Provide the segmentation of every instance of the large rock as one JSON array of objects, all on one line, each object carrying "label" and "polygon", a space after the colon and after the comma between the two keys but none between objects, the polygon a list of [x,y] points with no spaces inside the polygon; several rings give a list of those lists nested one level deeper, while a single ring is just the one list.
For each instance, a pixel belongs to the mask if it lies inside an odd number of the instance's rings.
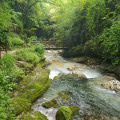
[{"label": "large rock", "polygon": [[70,108],[65,106],[63,106],[59,108],[56,114],[56,120],[72,120],[72,112]]},{"label": "large rock", "polygon": [[95,58],[85,56],[83,57],[72,58],[69,60],[79,63],[89,65],[99,65],[100,64],[100,60],[99,60]]},{"label": "large rock", "polygon": [[15,92],[15,95],[13,99],[12,98],[12,103],[14,107],[14,113],[17,115],[23,112],[25,112],[29,110],[30,110],[31,105],[38,97],[42,96],[49,87],[50,85],[49,74],[49,70],[45,69],[43,69],[39,66],[37,66],[33,71],[32,73],[26,76],[24,80],[21,81],[17,89],[17,92]]},{"label": "large rock", "polygon": [[120,91],[120,81],[116,80],[112,80],[107,82],[106,82],[102,84],[103,87],[107,89],[118,91]]}]

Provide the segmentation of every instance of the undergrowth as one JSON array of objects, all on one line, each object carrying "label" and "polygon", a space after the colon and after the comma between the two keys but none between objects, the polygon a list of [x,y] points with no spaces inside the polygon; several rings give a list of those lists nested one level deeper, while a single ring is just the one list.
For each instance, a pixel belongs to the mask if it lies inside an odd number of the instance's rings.
[{"label": "undergrowth", "polygon": [[36,65],[38,63],[39,63],[42,58],[43,58],[44,54],[44,48],[43,44],[38,44],[36,45],[35,45],[30,48],[25,48],[20,50],[16,53],[17,57],[16,55],[17,59],[17,60],[22,61],[24,61],[32,63]]}]

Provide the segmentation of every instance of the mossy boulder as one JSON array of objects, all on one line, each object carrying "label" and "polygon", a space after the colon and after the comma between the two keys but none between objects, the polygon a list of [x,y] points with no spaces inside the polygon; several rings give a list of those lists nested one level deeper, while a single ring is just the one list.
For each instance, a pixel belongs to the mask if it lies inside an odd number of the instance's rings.
[{"label": "mossy boulder", "polygon": [[65,106],[63,106],[59,108],[56,114],[56,120],[72,120],[72,112],[70,108]]},{"label": "mossy boulder", "polygon": [[24,115],[19,116],[18,119],[21,120],[47,120],[47,117],[38,111],[33,111]]},{"label": "mossy boulder", "polygon": [[49,108],[52,107],[57,108],[59,106],[56,100],[57,99],[53,99],[51,100],[46,102],[41,105],[45,108]]},{"label": "mossy boulder", "polygon": [[[37,66],[33,71],[32,73],[26,76],[24,80],[21,81],[18,88],[17,89],[17,93],[16,91],[15,96],[12,100],[12,103],[15,109],[15,114],[17,115],[21,113],[21,112],[25,112],[28,111],[28,110],[33,102],[39,97],[42,96],[49,87],[50,85],[49,74],[49,70],[45,69],[43,69],[39,66]],[[23,106],[28,106],[27,109],[24,107],[20,107]],[[28,102],[25,102],[26,101]]]},{"label": "mossy boulder", "polygon": [[83,80],[87,79],[87,77],[82,73],[79,74],[75,73],[72,72],[72,73],[67,74],[67,76],[74,77],[78,77],[82,79]]},{"label": "mossy boulder", "polygon": [[70,108],[72,112],[72,116],[80,114],[79,113],[80,108],[76,106],[71,106],[68,108]]}]

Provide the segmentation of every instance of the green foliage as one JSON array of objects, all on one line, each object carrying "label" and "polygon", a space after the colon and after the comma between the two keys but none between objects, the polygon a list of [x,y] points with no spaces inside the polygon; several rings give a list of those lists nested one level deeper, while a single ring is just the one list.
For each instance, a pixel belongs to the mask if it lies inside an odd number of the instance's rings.
[{"label": "green foliage", "polygon": [[10,103],[10,99],[8,95],[8,93],[6,93],[1,87],[0,89],[0,118],[1,120],[5,120],[10,119],[8,120],[13,120],[14,116],[13,112],[12,114],[13,108]]},{"label": "green foliage", "polygon": [[21,74],[22,76],[22,71],[17,68],[14,64],[15,63],[15,59],[12,55],[8,54],[5,54],[0,60],[0,119],[3,120],[10,119],[8,120],[13,120],[14,115],[13,112],[13,108],[10,102],[11,99],[9,97],[11,90],[13,90],[16,86],[15,81],[17,81],[17,77]]},{"label": "green foliage", "polygon": [[[51,14],[50,18],[53,23],[50,27],[54,29],[54,34],[53,39],[55,39],[61,41],[66,41],[72,49],[68,51],[64,51],[63,55],[71,56],[77,56],[86,55],[94,57],[99,57],[99,59],[102,55],[103,60],[113,64],[114,65],[115,65],[119,64],[120,58],[120,51],[119,34],[120,28],[119,30],[120,23],[119,25],[120,19],[120,1],[114,0],[116,1],[110,0],[80,0],[74,1],[70,0],[65,2],[62,0],[60,2],[56,0],[55,4],[59,5],[55,8],[52,8],[55,12]],[[89,41],[93,41],[92,43]],[[82,46],[81,48],[78,46]]]},{"label": "green foliage", "polygon": [[32,72],[32,73],[27,75],[20,83],[18,88],[17,89],[17,94],[12,100],[12,101],[14,108],[14,113],[17,115],[23,112],[26,112],[31,109],[30,108],[32,104],[38,97],[42,96],[44,92],[48,89],[50,85],[49,72],[48,70],[44,69],[43,69],[38,65]]},{"label": "green foliage", "polygon": [[8,47],[8,48],[12,49],[10,48],[21,47],[22,47],[24,42],[17,34],[10,32],[12,33],[10,33],[7,35]]},{"label": "green foliage", "polygon": [[0,2],[0,32],[7,29],[9,26],[11,21],[11,17],[10,12],[11,11],[9,6],[7,2],[2,2],[4,1]]},{"label": "green foliage", "polygon": [[42,57],[44,53],[44,45],[42,44],[37,44],[34,48],[34,50],[40,58],[41,57]]},{"label": "green foliage", "polygon": [[36,53],[32,52],[30,49],[26,48],[23,50],[19,50],[17,53],[17,59],[22,61],[26,60],[24,61],[30,62],[34,64],[37,64],[40,60]]},{"label": "green foliage", "polygon": [[17,55],[17,59],[20,60],[29,62],[35,64],[39,63],[42,58],[44,54],[44,48],[43,44],[39,44],[34,46],[33,46],[30,48],[25,48],[21,50],[20,50],[16,53]]},{"label": "green foliage", "polygon": [[120,24],[120,21],[115,22],[110,28],[104,30],[104,32],[100,35],[98,39],[99,43],[103,49],[103,53],[102,55],[104,59],[104,60],[108,61],[114,65],[117,65],[120,61],[120,56],[119,58],[120,54],[120,38],[119,40],[120,36],[120,26],[119,28]]}]

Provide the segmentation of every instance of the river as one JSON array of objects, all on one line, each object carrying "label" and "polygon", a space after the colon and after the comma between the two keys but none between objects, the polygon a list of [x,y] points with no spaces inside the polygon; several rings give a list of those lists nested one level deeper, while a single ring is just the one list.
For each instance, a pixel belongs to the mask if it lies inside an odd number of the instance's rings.
[{"label": "river", "polygon": [[[120,120],[120,95],[113,91],[105,89],[101,86],[102,82],[110,79],[114,79],[114,78],[105,74],[99,69],[96,67],[92,67],[82,64],[76,63],[62,57],[58,54],[58,51],[46,51],[45,56],[46,56],[46,60],[50,62],[52,64],[47,67],[47,69],[50,69],[50,74],[49,76],[51,80],[51,86],[45,94],[35,102],[31,108],[32,109],[36,111],[39,111],[47,116],[48,120],[55,120],[55,115],[58,109],[56,108],[51,108],[47,109],[42,107],[42,103],[43,103],[52,99],[56,97],[59,93],[64,91],[68,91],[72,93],[69,100],[64,102],[64,104],[60,101],[57,102],[61,105],[70,106],[75,105],[79,107],[80,108],[79,113],[80,114],[73,117],[73,120]],[[54,77],[60,74],[66,74],[70,73],[73,72],[79,74],[83,74],[89,79],[87,80],[82,80],[78,78],[69,77],[65,76],[58,80],[53,80]]]}]

